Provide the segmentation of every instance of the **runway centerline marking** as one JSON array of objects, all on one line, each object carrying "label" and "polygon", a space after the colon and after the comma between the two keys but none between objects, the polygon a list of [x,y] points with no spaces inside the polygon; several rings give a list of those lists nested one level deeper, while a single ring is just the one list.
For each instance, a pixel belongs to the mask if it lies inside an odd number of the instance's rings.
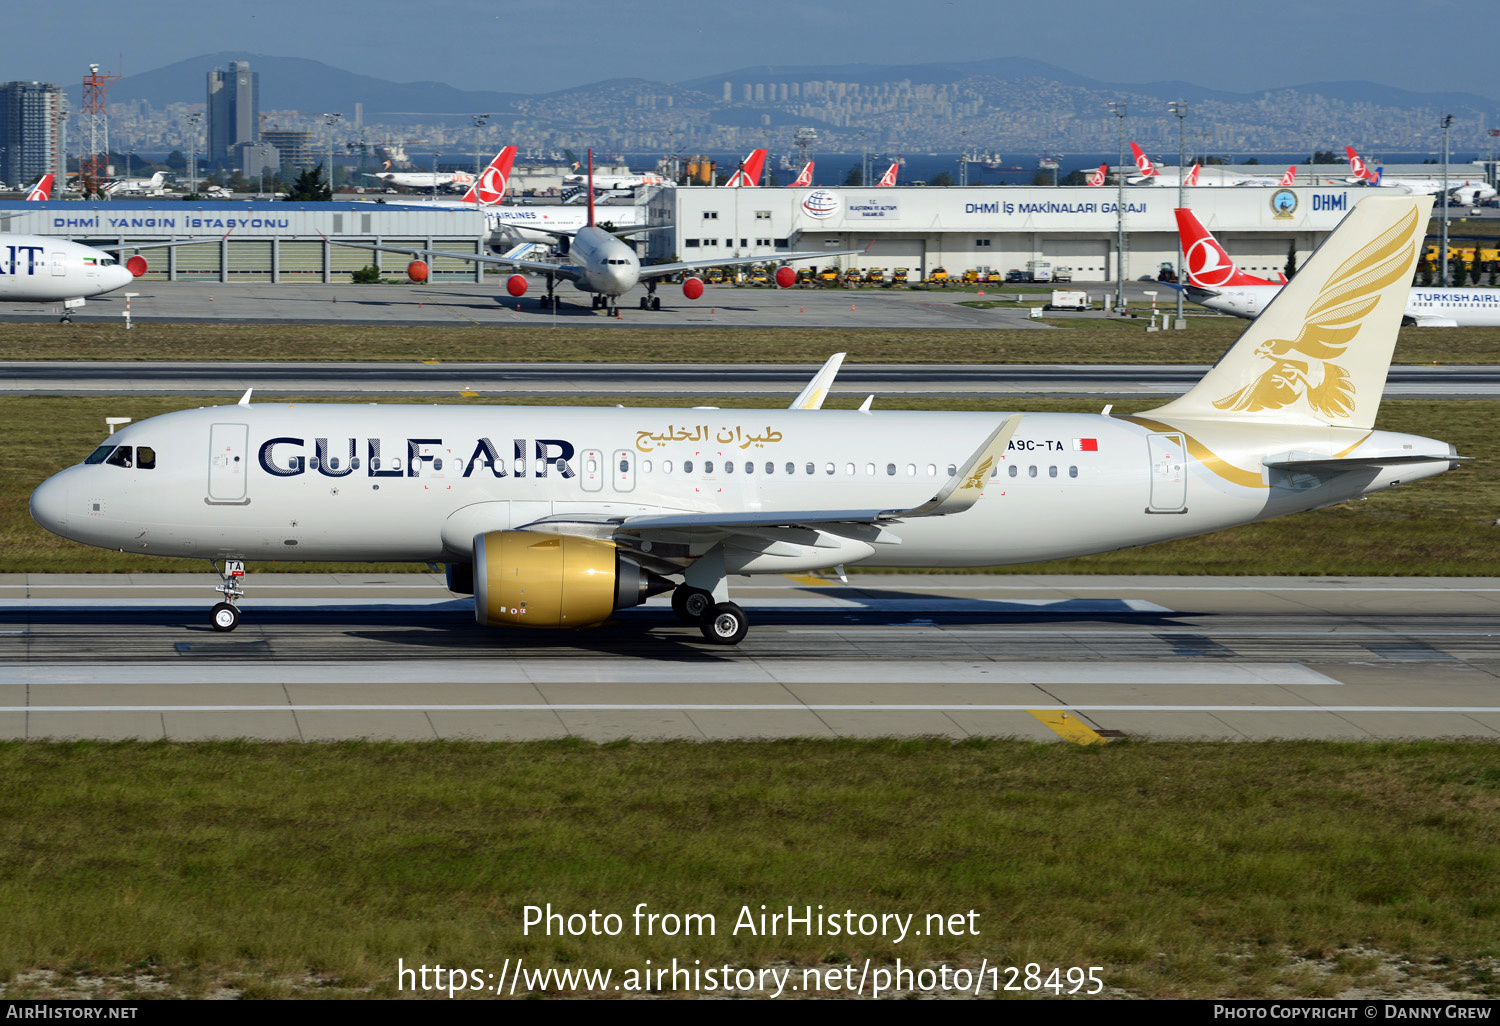
[{"label": "runway centerline marking", "polygon": [[[357,704],[151,705],[0,706],[0,713],[197,712],[280,712],[347,711],[375,712],[480,711],[520,712],[539,711],[610,711],[614,712],[703,711],[958,712],[1035,712],[1032,704],[862,704],[770,703],[763,704],[631,703],[506,703],[502,704]],[[1448,706],[1428,707],[1406,706],[1231,705],[1140,705],[1093,703],[1066,704],[1067,709],[1098,712],[1317,713],[1338,715],[1352,713],[1433,714],[1500,714],[1500,706]]]}]

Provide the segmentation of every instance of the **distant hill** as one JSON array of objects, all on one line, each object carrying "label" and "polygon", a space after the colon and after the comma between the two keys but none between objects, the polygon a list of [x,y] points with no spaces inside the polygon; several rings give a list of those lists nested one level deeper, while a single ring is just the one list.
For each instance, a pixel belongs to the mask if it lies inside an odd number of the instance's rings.
[{"label": "distant hill", "polygon": [[[363,103],[366,118],[385,112],[450,113],[508,111],[524,94],[463,90],[438,82],[400,83],[348,71],[309,59],[267,56],[232,50],[188,59],[144,73],[123,77],[109,88],[110,102],[144,100],[159,109],[173,103],[202,102],[206,99],[206,75],[216,67],[227,70],[230,61],[247,60],[260,77],[260,108],[264,111],[304,109],[310,112],[339,111],[350,115],[356,102]],[[80,86],[68,89],[76,110]]]}]

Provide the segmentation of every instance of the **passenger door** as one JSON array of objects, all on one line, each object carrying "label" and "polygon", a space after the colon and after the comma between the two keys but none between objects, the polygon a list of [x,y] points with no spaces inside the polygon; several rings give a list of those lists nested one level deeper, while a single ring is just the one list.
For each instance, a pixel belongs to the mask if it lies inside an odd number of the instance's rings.
[{"label": "passenger door", "polygon": [[1187,456],[1183,436],[1175,433],[1149,434],[1148,440],[1151,468],[1151,488],[1149,513],[1186,513],[1186,498]]},{"label": "passenger door", "polygon": [[208,499],[209,503],[247,504],[248,448],[248,426],[244,424],[216,423],[211,426],[208,483]]}]

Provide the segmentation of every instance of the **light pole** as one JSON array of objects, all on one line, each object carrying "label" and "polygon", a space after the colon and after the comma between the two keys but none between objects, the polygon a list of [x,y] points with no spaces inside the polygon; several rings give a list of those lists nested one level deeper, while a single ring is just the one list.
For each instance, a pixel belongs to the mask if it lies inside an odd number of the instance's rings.
[{"label": "light pole", "polygon": [[189,190],[191,194],[196,194],[197,190],[196,169],[195,161],[196,155],[196,143],[198,128],[203,116],[201,113],[194,112],[186,115],[186,120],[189,125]]},{"label": "light pole", "polygon": [[[1185,208],[1185,152],[1184,127],[1189,108],[1185,101],[1169,101],[1169,111],[1179,119],[1178,208]],[[1177,277],[1177,304],[1174,329],[1181,330],[1185,329],[1184,296],[1182,289],[1184,272],[1184,254],[1180,231],[1178,235],[1179,244],[1176,269]]]},{"label": "light pole", "polygon": [[438,168],[441,155],[440,151],[435,151],[432,165],[431,194],[430,198],[434,203],[436,199]]},{"label": "light pole", "polygon": [[329,128],[328,139],[328,180],[327,187],[330,201],[332,199],[334,183],[333,162],[334,128],[341,118],[341,113],[335,112],[321,114],[325,124]]},{"label": "light pole", "polygon": [[1448,288],[1449,276],[1448,216],[1448,195],[1449,129],[1454,116],[1450,114],[1444,114],[1442,120],[1443,142],[1443,188],[1439,198],[1442,205],[1441,276],[1441,287]]},{"label": "light pole", "polygon": [[1117,199],[1117,243],[1116,262],[1117,280],[1116,311],[1117,315],[1123,315],[1125,308],[1124,292],[1125,260],[1124,195],[1125,194],[1124,119],[1126,115],[1127,101],[1122,100],[1109,104],[1109,110],[1118,118],[1119,132],[1119,161],[1117,173],[1118,192]]},{"label": "light pole", "polygon": [[476,177],[482,174],[481,158],[482,144],[481,135],[487,121],[492,115],[488,113],[470,115],[476,130],[475,171]]}]

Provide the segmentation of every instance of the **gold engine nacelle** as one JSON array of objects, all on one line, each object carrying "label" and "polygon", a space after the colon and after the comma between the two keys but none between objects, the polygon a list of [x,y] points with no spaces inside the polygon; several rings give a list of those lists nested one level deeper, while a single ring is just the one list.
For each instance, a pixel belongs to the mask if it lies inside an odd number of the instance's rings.
[{"label": "gold engine nacelle", "polygon": [[605,621],[614,610],[638,605],[651,595],[673,588],[673,583],[622,556],[616,543],[577,536],[527,531],[498,531],[477,535],[474,546],[474,585],[476,620],[481,624],[544,627],[584,627]]}]

